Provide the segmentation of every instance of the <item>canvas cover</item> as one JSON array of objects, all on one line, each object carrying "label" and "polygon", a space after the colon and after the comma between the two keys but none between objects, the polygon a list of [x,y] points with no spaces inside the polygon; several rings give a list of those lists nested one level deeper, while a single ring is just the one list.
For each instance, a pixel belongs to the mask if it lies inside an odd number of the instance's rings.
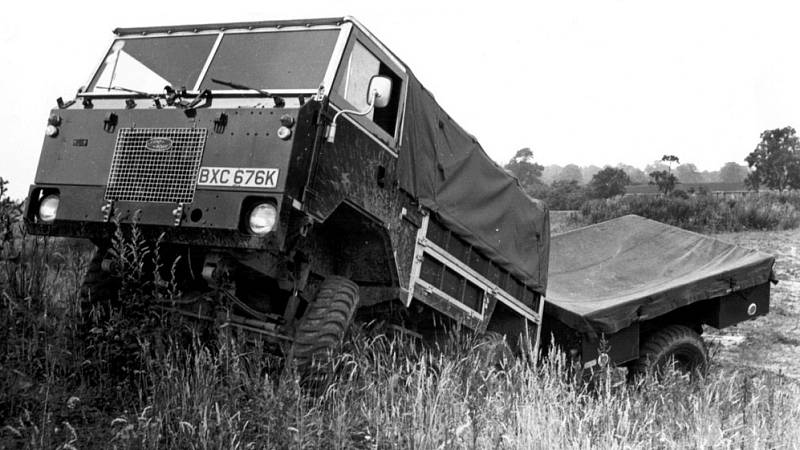
[{"label": "canvas cover", "polygon": [[616,219],[553,236],[550,264],[546,312],[574,329],[591,333],[614,333],[638,321],[660,316],[677,308],[694,302],[724,295],[733,287],[737,290],[762,284],[771,279],[774,257],[764,253],[739,247],[713,238],[636,216],[630,215]]},{"label": "canvas cover", "polygon": [[516,180],[487,156],[475,138],[468,134],[445,113],[432,96],[410,73],[398,171],[400,187],[419,200],[420,204],[435,212],[443,223],[473,246],[535,290],[544,294],[547,283],[549,244],[549,213],[543,202],[531,198],[525,194]]}]

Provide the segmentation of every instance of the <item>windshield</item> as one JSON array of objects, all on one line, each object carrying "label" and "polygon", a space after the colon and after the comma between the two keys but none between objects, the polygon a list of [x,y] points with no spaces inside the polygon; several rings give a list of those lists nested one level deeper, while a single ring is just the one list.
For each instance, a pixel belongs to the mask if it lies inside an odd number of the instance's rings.
[{"label": "windshield", "polygon": [[308,30],[280,32],[227,34],[223,37],[218,50],[201,85],[201,89],[231,89],[211,82],[211,78],[232,81],[239,84],[268,90],[287,89],[317,89],[322,82],[336,42],[338,30]]},{"label": "windshield", "polygon": [[218,34],[119,39],[115,41],[87,91],[93,93],[120,93],[120,88],[151,93],[161,93],[167,84],[177,89],[183,87],[193,91],[199,77],[204,76],[199,89],[228,90],[232,88],[211,82],[212,78],[260,89],[274,90],[279,89],[317,89],[322,82],[334,48],[339,30],[335,29],[294,31],[235,33],[224,34],[205,75],[201,73],[218,37]]},{"label": "windshield", "polygon": [[196,36],[177,36],[125,39],[116,39],[88,91],[96,93],[119,92],[108,88],[118,86],[133,90],[151,93],[161,93],[167,85],[177,88],[183,87],[193,89],[218,35],[198,35]]}]

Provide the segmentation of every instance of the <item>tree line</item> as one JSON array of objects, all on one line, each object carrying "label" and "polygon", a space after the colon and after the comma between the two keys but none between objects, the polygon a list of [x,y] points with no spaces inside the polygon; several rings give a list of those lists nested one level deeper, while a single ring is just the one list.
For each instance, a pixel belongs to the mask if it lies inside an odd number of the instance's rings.
[{"label": "tree line", "polygon": [[[672,168],[680,183],[686,184],[707,183],[727,183],[731,184],[744,183],[749,171],[747,165],[734,162],[727,162],[720,169],[712,171],[705,170],[701,171],[692,163],[684,163]],[[583,185],[589,184],[594,175],[604,169],[595,165],[583,166],[576,164],[561,165],[543,165],[539,182],[546,184],[550,184],[555,181],[569,181],[574,180]],[[656,160],[642,168],[622,163],[613,166],[624,171],[630,179],[630,185],[636,185],[648,184],[651,180],[649,174],[655,171],[666,170],[667,166],[662,160]]]},{"label": "tree line", "polygon": [[693,184],[718,182],[735,184],[740,183],[753,190],[764,188],[781,191],[800,188],[800,145],[794,127],[765,130],[761,135],[761,140],[756,147],[744,160],[748,165],[742,165],[733,161],[725,163],[718,171],[699,171],[693,163],[681,164],[678,155],[665,155],[642,169],[621,163],[615,167],[579,166],[571,163],[563,167],[557,165],[543,166],[535,161],[533,151],[529,148],[520,149],[504,168],[515,176],[521,185],[531,196],[545,200],[555,209],[577,209],[585,199],[598,198],[608,198],[626,193],[626,186],[638,184],[655,184],[661,193],[669,195],[683,193],[676,187],[680,184]]}]

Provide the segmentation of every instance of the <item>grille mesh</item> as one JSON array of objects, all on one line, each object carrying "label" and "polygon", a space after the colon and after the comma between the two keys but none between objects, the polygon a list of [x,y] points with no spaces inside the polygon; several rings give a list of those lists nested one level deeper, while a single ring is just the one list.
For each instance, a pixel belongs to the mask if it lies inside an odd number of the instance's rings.
[{"label": "grille mesh", "polygon": [[[207,128],[121,128],[118,134],[105,196],[105,200],[170,203],[189,203],[193,201],[198,172],[207,136]],[[147,142],[154,138],[169,139],[172,143],[172,149],[165,151],[153,151],[147,148]]]}]

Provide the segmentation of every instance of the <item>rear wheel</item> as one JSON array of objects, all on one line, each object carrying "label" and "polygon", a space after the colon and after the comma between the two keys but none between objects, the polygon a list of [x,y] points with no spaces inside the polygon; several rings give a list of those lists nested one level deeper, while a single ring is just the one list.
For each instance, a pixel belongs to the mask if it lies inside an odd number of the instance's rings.
[{"label": "rear wheel", "polygon": [[482,366],[490,370],[505,370],[510,368],[516,363],[516,357],[504,334],[489,331],[483,334],[479,339],[478,345],[476,347]]},{"label": "rear wheel", "polygon": [[358,286],[347,278],[336,276],[330,276],[324,280],[319,289],[315,301],[309,304],[296,327],[290,356],[301,377],[305,386],[318,393],[324,388],[330,371],[330,355],[341,343],[351,321],[359,300]]},{"label": "rear wheel", "polygon": [[632,376],[642,375],[649,371],[653,371],[656,376],[662,378],[671,368],[685,373],[705,375],[708,359],[708,352],[699,334],[687,326],[679,325],[670,325],[651,334],[645,341],[640,349],[640,357],[630,367]]}]

